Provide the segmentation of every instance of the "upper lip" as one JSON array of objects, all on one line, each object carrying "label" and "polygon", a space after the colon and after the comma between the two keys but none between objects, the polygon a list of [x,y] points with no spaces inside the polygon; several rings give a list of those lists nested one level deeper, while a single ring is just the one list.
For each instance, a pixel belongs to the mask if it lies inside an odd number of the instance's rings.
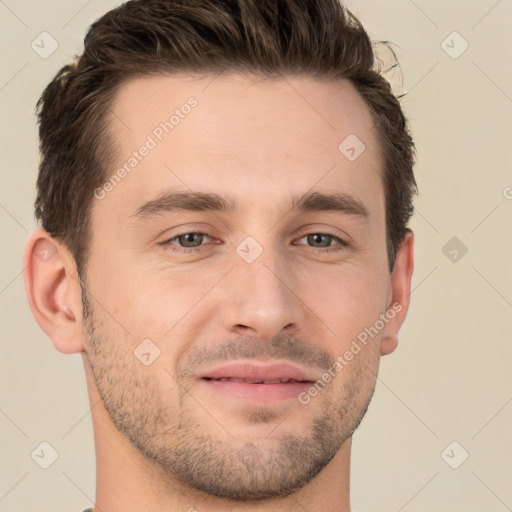
[{"label": "upper lip", "polygon": [[291,380],[302,382],[314,382],[314,378],[298,367],[288,363],[261,363],[257,364],[252,362],[237,362],[221,365],[205,372],[199,378],[206,379],[213,379],[230,378],[250,382],[285,381]]}]

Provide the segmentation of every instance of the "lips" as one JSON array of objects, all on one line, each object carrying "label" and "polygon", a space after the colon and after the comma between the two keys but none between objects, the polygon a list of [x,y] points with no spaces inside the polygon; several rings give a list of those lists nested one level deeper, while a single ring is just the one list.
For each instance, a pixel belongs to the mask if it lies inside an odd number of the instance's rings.
[{"label": "lips", "polygon": [[306,383],[314,382],[316,379],[297,367],[288,363],[255,364],[253,363],[230,363],[213,369],[206,372],[201,378],[209,380],[239,382],[251,384],[281,384],[297,382]]},{"label": "lips", "polygon": [[[229,404],[242,403],[263,407],[280,404],[285,401],[296,400],[299,394],[309,388],[315,380],[314,376],[289,363],[278,363],[232,362],[204,372],[200,377],[199,381],[202,387],[208,395],[208,399],[215,401],[215,397],[221,396],[229,398]],[[220,402],[224,408],[227,403],[224,399]]]},{"label": "lips", "polygon": [[[217,379],[211,379],[216,380],[220,382],[224,382],[228,381],[233,382],[241,382],[249,384],[275,384],[295,382],[305,382],[303,381],[298,381],[294,379],[281,379],[265,380],[251,379],[253,380],[228,377],[225,377]],[[208,379],[208,377],[205,378]]]}]

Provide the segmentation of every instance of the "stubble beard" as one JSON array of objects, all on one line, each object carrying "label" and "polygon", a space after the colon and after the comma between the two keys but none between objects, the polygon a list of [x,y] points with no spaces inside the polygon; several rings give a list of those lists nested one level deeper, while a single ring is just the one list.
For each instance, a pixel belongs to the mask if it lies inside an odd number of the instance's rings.
[{"label": "stubble beard", "polygon": [[[170,477],[181,484],[220,498],[244,502],[272,499],[288,496],[310,483],[329,463],[360,423],[366,412],[375,388],[375,372],[360,365],[343,384],[343,392],[334,397],[332,386],[324,388],[314,400],[323,401],[303,436],[292,435],[283,428],[287,421],[300,421],[303,409],[310,405],[298,405],[282,425],[278,424],[268,437],[249,441],[237,439],[229,435],[229,425],[224,425],[212,415],[208,415],[180,381],[179,372],[175,380],[169,374],[169,384],[178,394],[179,408],[171,410],[156,375],[137,361],[130,347],[106,335],[102,323],[98,322],[86,295],[83,291],[84,323],[87,346],[86,357],[103,404],[117,430],[143,455],[155,463]],[[250,410],[248,423],[267,423],[273,419],[268,409]],[[210,427],[216,421],[215,428]]]}]

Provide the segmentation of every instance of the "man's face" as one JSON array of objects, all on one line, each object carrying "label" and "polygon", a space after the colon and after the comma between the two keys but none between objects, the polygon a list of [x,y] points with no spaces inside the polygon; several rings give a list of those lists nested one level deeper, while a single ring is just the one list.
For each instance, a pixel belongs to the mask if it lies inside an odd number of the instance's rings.
[{"label": "man's face", "polygon": [[[305,485],[329,463],[363,417],[373,392],[379,362],[381,333],[375,336],[340,369],[335,363],[362,331],[374,325],[389,305],[390,282],[385,239],[385,205],[379,148],[369,110],[349,82],[323,83],[307,78],[256,81],[236,74],[216,77],[155,77],[129,81],[117,94],[110,126],[117,142],[117,159],[112,173],[127,164],[112,186],[97,191],[92,210],[92,238],[86,272],[85,356],[104,404],[116,428],[141,452],[178,481],[214,495],[246,500],[286,495]],[[319,194],[353,199],[341,204]],[[308,390],[321,380],[316,395]],[[197,193],[218,195],[215,201]],[[334,378],[321,378],[329,369]]]}]

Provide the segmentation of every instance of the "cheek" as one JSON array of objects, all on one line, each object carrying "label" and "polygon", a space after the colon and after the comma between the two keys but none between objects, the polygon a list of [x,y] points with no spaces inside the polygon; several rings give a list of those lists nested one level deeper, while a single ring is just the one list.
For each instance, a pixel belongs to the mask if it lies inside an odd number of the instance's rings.
[{"label": "cheek", "polygon": [[387,282],[384,273],[379,273],[368,267],[346,264],[329,270],[323,269],[311,270],[307,273],[301,273],[297,283],[299,295],[304,301],[333,332],[333,336],[340,350],[367,328],[375,324],[383,310],[387,295]]},{"label": "cheek", "polygon": [[[208,298],[208,293],[219,279],[219,272],[210,271],[187,271],[173,272],[168,269],[140,268],[129,277],[123,273],[123,267],[117,267],[107,286],[104,281],[97,288],[97,292],[105,309],[109,314],[102,315],[105,322],[111,324],[119,343],[124,345],[126,350],[132,353],[150,354],[149,359],[156,361],[151,364],[151,369],[159,370],[163,381],[158,384],[164,388],[172,387],[174,371],[178,358],[190,346],[191,341],[199,338],[205,329],[205,318],[215,318],[215,312],[212,308],[212,303]],[[136,269],[136,261],[125,264]]]},{"label": "cheek", "polygon": [[117,258],[107,257],[106,251],[99,248],[93,258],[91,256],[88,274],[90,292],[108,315],[107,321],[116,323],[137,338],[160,337],[172,327],[192,304],[198,300],[203,287],[195,277],[188,275],[178,275],[142,264],[139,258],[131,258],[117,249]]},{"label": "cheek", "polygon": [[134,284],[136,294],[140,303],[140,309],[135,313],[140,317],[132,320],[138,325],[142,322],[154,332],[162,336],[171,334],[175,335],[184,325],[190,322],[193,316],[188,315],[193,311],[201,311],[210,303],[208,299],[209,293],[219,280],[219,275],[224,274],[223,270],[218,268],[202,269],[189,267],[188,271],[182,268],[177,271],[167,268],[161,270],[153,268],[143,272]]}]

